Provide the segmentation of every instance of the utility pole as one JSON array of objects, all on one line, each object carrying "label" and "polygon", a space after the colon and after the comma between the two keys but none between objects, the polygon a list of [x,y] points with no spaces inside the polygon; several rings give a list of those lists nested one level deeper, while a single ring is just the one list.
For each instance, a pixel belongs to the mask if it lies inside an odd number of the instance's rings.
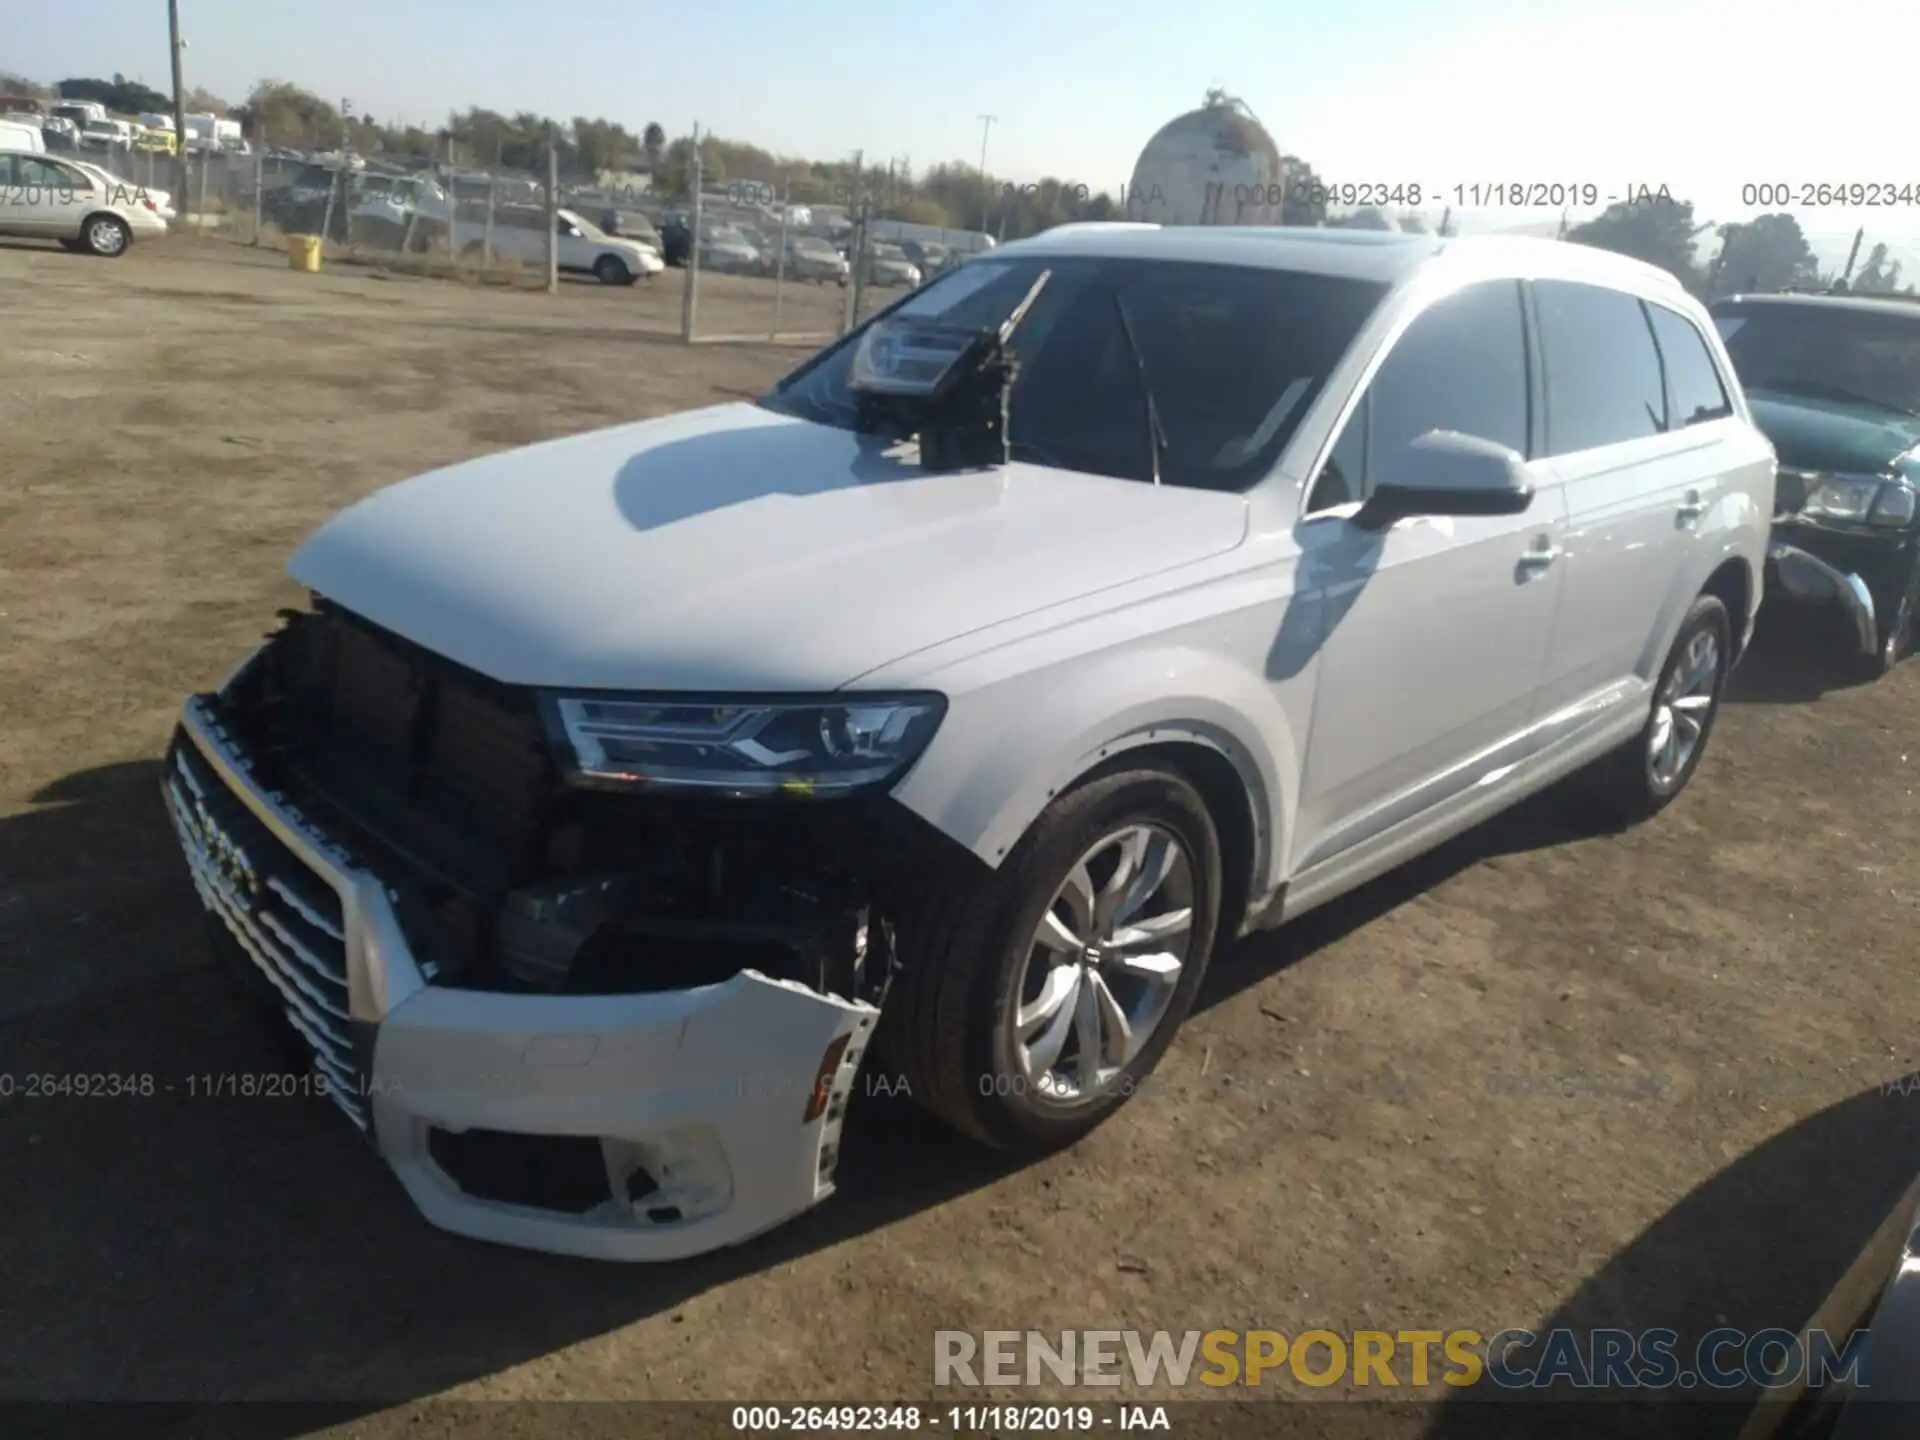
[{"label": "utility pole", "polygon": [[187,174],[183,71],[182,54],[184,43],[180,34],[178,0],[168,0],[168,10],[173,98],[172,109],[176,139],[173,173],[173,197],[183,220],[187,203]]},{"label": "utility pole", "polygon": [[979,169],[983,192],[983,208],[980,228],[983,232],[987,230],[991,198],[991,193],[987,183],[986,170],[987,148],[991,127],[999,117],[991,114],[983,114],[978,117],[983,123],[983,131]]},{"label": "utility pole", "polygon": [[698,122],[692,126],[689,178],[691,193],[688,248],[686,257],[681,324],[682,343],[692,343],[697,319],[697,296],[700,250],[702,238],[702,172]]},{"label": "utility pole", "polygon": [[546,288],[549,294],[557,294],[559,289],[557,258],[558,254],[558,153],[554,128],[550,121],[546,128],[546,181],[544,203],[546,238]]}]

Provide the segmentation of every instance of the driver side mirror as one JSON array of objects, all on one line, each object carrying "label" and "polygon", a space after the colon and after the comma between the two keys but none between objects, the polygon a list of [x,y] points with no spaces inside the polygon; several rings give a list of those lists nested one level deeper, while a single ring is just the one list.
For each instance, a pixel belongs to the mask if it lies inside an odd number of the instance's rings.
[{"label": "driver side mirror", "polygon": [[1398,452],[1384,458],[1371,493],[1353,516],[1354,523],[1368,529],[1383,529],[1402,518],[1414,516],[1489,516],[1521,514],[1529,508],[1535,491],[1522,456],[1502,444],[1454,431],[1432,430]]}]

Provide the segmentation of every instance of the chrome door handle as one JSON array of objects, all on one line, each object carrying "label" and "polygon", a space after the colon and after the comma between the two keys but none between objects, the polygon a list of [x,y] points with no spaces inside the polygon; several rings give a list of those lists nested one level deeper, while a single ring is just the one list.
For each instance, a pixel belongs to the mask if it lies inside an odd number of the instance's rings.
[{"label": "chrome door handle", "polygon": [[1555,562],[1562,554],[1561,548],[1550,545],[1530,549],[1521,556],[1520,563],[1523,568],[1545,568]]},{"label": "chrome door handle", "polygon": [[1677,511],[1678,518],[1685,520],[1697,519],[1708,509],[1697,491],[1689,491]]}]

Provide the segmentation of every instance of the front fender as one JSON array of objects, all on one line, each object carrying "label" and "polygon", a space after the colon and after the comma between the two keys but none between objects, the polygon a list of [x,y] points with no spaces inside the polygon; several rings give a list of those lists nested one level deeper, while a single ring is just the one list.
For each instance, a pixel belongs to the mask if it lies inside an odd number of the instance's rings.
[{"label": "front fender", "polygon": [[1293,813],[1299,750],[1294,728],[1266,678],[1205,650],[1169,646],[1109,651],[1064,665],[1045,666],[951,698],[949,712],[931,748],[894,792],[895,799],[996,868],[1051,800],[1096,766],[1132,748],[1172,743],[1198,744],[1227,758],[1246,789],[1255,830],[1251,897],[1257,904],[1274,884],[1275,856],[1287,854],[1286,818]]}]

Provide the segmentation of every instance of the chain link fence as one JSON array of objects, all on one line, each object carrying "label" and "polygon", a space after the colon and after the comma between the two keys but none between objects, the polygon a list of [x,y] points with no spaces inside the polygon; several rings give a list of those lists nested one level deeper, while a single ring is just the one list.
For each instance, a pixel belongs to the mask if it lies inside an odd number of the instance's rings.
[{"label": "chain link fence", "polygon": [[502,167],[464,168],[441,162],[389,163],[380,157],[259,150],[200,150],[178,157],[159,151],[113,152],[83,157],[171,207],[175,234],[210,236],[257,249],[281,251],[296,237],[319,237],[323,265],[370,265],[451,279],[537,289],[547,286],[551,262],[557,285],[600,286],[611,304],[637,288],[645,298],[626,319],[692,342],[814,346],[830,342],[964,257],[956,248],[900,232],[926,230],[876,218],[879,198],[850,188],[825,200],[796,200],[791,179],[704,181],[697,164],[678,190],[656,191],[649,176],[567,174],[555,159],[552,177]]}]

